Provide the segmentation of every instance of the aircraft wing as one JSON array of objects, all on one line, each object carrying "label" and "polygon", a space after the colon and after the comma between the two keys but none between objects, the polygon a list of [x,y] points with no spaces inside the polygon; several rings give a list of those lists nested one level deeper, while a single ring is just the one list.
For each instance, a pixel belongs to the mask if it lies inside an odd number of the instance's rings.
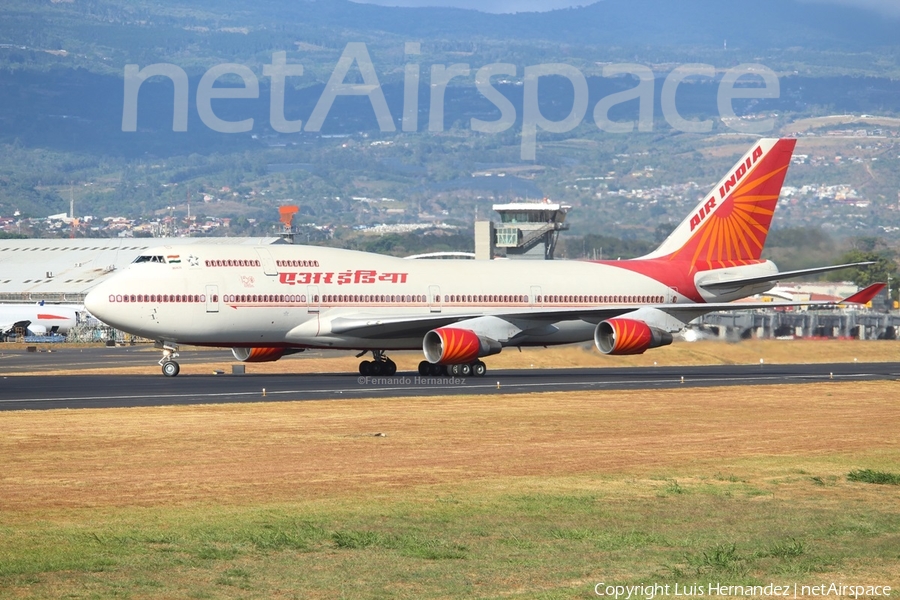
[{"label": "aircraft wing", "polygon": [[[595,323],[646,308],[656,309],[670,315],[683,323],[687,323],[695,318],[711,312],[782,308],[807,306],[832,307],[842,304],[866,304],[887,286],[878,282],[838,302],[820,301],[788,302],[666,304],[637,306],[631,305],[558,309],[554,308],[522,308],[499,313],[491,313],[491,317],[502,319],[514,324],[523,331],[533,330],[560,321],[582,320]],[[423,335],[432,329],[487,316],[481,313],[447,315],[439,313],[424,315],[366,315],[338,316],[330,320],[331,333],[371,339],[399,336],[410,336]]]},{"label": "aircraft wing", "polygon": [[21,321],[0,323],[0,334],[4,334],[9,333],[14,331],[18,328],[27,329],[31,324],[31,320],[19,320]]},{"label": "aircraft wing", "polygon": [[870,261],[868,262],[863,262],[829,266],[782,272],[773,274],[760,276],[719,280],[699,281],[697,285],[708,290],[715,290],[720,291],[740,288],[744,286],[760,283],[772,282],[794,277],[798,277],[815,274],[839,270],[847,268],[871,265],[875,263]]},{"label": "aircraft wing", "polygon": [[[486,316],[484,313],[467,313],[444,314],[438,313],[426,315],[397,315],[386,317],[382,315],[355,315],[351,317],[335,317],[330,323],[332,333],[372,339],[394,337],[423,335],[432,329]],[[521,324],[526,329],[558,321],[574,320],[601,321],[608,318],[612,318],[634,310],[634,306],[622,307],[560,309],[525,308],[490,314],[490,316]]]}]

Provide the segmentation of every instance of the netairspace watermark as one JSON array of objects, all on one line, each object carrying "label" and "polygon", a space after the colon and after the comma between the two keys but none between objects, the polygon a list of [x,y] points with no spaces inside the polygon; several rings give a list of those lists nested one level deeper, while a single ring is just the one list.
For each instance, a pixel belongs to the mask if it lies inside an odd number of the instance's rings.
[{"label": "netairspace watermark", "polygon": [[415,376],[411,377],[399,376],[360,376],[357,381],[359,385],[368,386],[395,386],[418,387],[441,386],[456,386],[465,385],[466,378],[453,377],[427,376]]},{"label": "netairspace watermark", "polygon": [[[590,109],[587,79],[579,69],[564,62],[524,66],[521,129],[521,160],[535,160],[538,131],[559,134],[571,131],[583,123],[590,110],[593,121],[600,130],[610,133],[651,132],[654,128],[655,75],[649,66],[629,63],[604,65],[602,72],[604,79],[629,75],[638,82],[635,87],[603,97]],[[388,106],[374,65],[365,42],[347,43],[308,120],[288,120],[285,115],[285,91],[287,77],[301,77],[305,72],[302,64],[288,64],[286,51],[273,52],[271,63],[263,65],[262,75],[270,80],[269,126],[277,133],[319,132],[337,98],[343,96],[366,96],[370,102],[381,132],[396,132],[396,121]],[[254,130],[254,118],[232,121],[220,118],[213,110],[212,100],[252,100],[260,97],[260,80],[248,66],[232,63],[211,66],[201,77],[196,90],[196,106],[200,119],[206,127],[220,133],[244,133]],[[776,123],[773,118],[750,120],[738,118],[733,101],[773,99],[780,98],[780,83],[776,73],[764,65],[747,63],[728,69],[718,83],[717,102],[719,117],[725,125],[736,132],[760,134],[772,131]],[[172,131],[188,131],[189,84],[185,70],[171,63],[155,63],[142,68],[137,64],[126,64],[124,71],[124,97],[122,132],[137,132],[139,91],[143,83],[151,77],[166,77],[174,84]],[[494,84],[494,78],[518,77],[520,70],[515,64],[493,63],[474,69],[474,83],[479,93],[499,111],[499,117],[492,121],[470,118],[469,125],[472,131],[496,135],[513,127],[518,119],[516,107]],[[688,79],[715,79],[716,68],[708,64],[686,64],[674,68],[664,79],[660,98],[663,117],[672,128],[681,132],[704,133],[713,130],[713,120],[686,119],[678,111],[676,100],[679,86]],[[434,64],[430,66],[430,91],[427,131],[444,132],[444,99],[447,86],[455,78],[472,78],[473,68],[468,64],[458,63],[453,65]],[[402,132],[419,132],[419,91],[422,65],[415,58],[422,53],[419,42],[406,42],[404,51],[409,61],[404,70],[401,128]],[[539,105],[541,80],[552,76],[566,78],[574,91],[571,108],[565,118],[553,120],[543,114]],[[638,101],[638,121],[614,121],[610,119],[610,109],[631,101]],[[216,87],[216,81],[225,76],[238,77],[243,84],[238,87]],[[346,78],[355,66],[363,83],[347,83]]]},{"label": "netairspace watermark", "polygon": [[601,582],[594,585],[594,594],[599,597],[607,597],[619,600],[652,600],[659,597],[719,597],[717,596],[806,598],[847,597],[857,599],[861,597],[887,597],[891,595],[892,587],[882,585],[853,585],[831,582],[809,585],[795,583],[758,585],[730,585],[718,583],[698,584],[654,584],[618,585]]}]

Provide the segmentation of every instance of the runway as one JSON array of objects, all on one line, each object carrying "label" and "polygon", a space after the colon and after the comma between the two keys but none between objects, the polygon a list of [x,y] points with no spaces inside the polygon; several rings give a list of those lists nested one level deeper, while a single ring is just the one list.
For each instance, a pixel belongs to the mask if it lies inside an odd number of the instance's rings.
[{"label": "runway", "polygon": [[[140,350],[96,348],[77,353],[64,351],[44,354],[39,357],[4,353],[0,357],[0,372],[11,372],[18,361],[26,359],[33,376],[0,376],[0,410],[128,407],[272,401],[299,401],[476,394],[484,396],[536,392],[680,389],[716,386],[748,386],[838,381],[900,380],[900,363],[863,363],[666,367],[496,370],[481,378],[422,377],[413,373],[398,373],[392,377],[362,377],[354,373],[305,374],[189,375],[168,378],[158,375],[39,375],[43,372],[61,369],[147,364],[149,354]],[[182,364],[209,360],[211,355],[202,352],[179,360]]]}]

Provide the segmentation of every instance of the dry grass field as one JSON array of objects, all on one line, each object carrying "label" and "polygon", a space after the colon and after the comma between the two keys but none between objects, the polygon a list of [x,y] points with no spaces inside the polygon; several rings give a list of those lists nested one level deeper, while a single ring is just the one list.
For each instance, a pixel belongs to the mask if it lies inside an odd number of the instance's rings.
[{"label": "dry grass field", "polygon": [[[876,127],[895,128],[900,126],[900,119],[889,117],[864,117],[849,115],[833,115],[831,116],[802,119],[785,124],[778,132],[772,132],[772,136],[794,137],[798,135],[826,128],[841,127],[846,129],[871,128]],[[859,144],[860,137],[848,136],[819,135],[814,137],[800,137],[794,154],[807,154],[818,153],[860,151],[854,148]],[[751,135],[733,134],[725,144],[721,135],[706,138],[698,150],[703,156],[716,159],[740,156],[747,151],[748,147],[756,139]]]},{"label": "dry grass field", "polygon": [[690,390],[433,398],[0,413],[0,598],[591,598],[595,583],[768,584],[837,582],[900,587],[900,497],[897,486],[848,481],[852,469],[900,472],[900,385],[891,381]]},{"label": "dry grass field", "polygon": [[846,125],[858,127],[862,126],[891,127],[896,127],[900,126],[900,119],[889,117],[842,115],[832,115],[832,116],[808,118],[795,121],[783,127],[781,131],[781,135],[794,135],[816,129],[835,126]]},{"label": "dry grass field", "polygon": [[731,470],[750,458],[803,455],[814,461],[836,453],[845,456],[898,450],[896,428],[900,421],[899,385],[872,383],[652,392],[632,391],[496,396],[488,403],[477,397],[248,404],[122,409],[11,412],[0,415],[4,433],[0,453],[8,467],[0,480],[0,506],[4,511],[111,506],[163,506],[193,502],[244,504],[262,501],[296,501],[335,495],[343,497],[427,485],[454,485],[497,478],[630,474],[641,478],[688,466],[699,475]]}]

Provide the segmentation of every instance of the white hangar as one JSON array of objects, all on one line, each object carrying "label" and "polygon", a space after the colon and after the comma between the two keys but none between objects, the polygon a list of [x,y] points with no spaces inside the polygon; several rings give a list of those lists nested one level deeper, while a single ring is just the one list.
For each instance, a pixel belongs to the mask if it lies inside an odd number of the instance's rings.
[{"label": "white hangar", "polygon": [[16,239],[0,240],[0,303],[29,303],[43,300],[49,302],[82,303],[86,294],[102,280],[131,263],[137,256],[147,249],[175,244],[229,244],[266,245],[285,242],[280,238],[219,238],[114,238],[38,239]]}]

